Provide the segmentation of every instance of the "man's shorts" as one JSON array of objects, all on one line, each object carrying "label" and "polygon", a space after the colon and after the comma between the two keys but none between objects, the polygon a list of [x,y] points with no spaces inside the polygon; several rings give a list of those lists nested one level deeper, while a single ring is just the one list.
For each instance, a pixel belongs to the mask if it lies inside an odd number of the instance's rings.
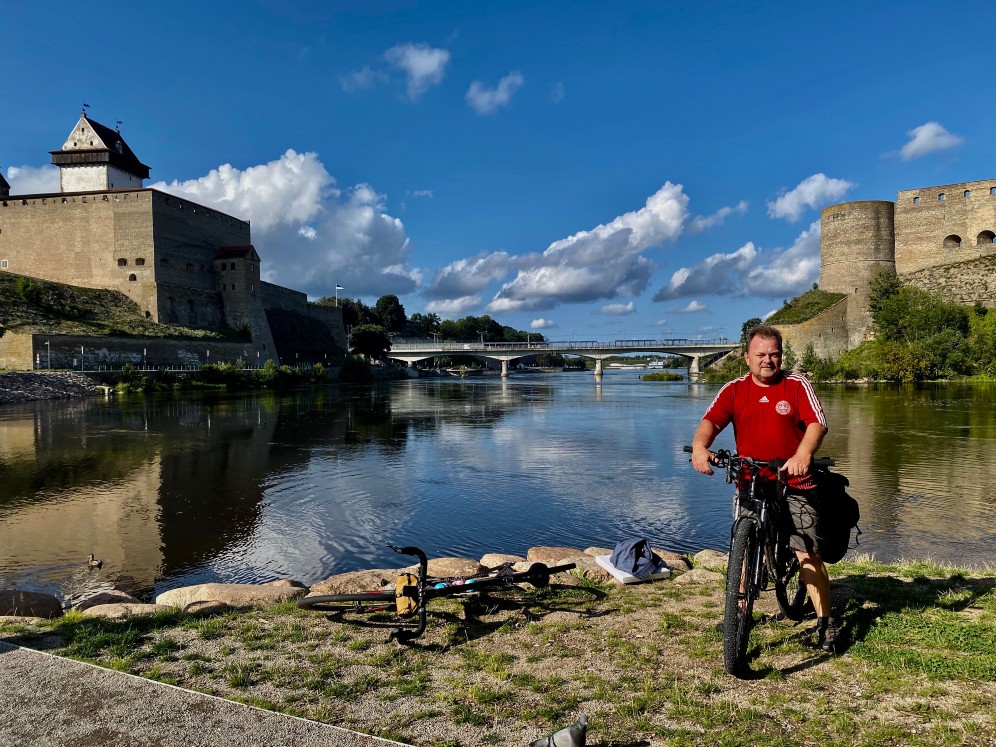
[{"label": "man's shorts", "polygon": [[[788,545],[794,550],[818,555],[819,549],[820,525],[819,521],[820,509],[819,497],[816,490],[795,490],[790,487],[786,499],[787,506],[774,509],[780,530],[788,535]],[[759,481],[755,490],[769,490],[769,512],[773,502],[775,486],[774,481]],[[740,510],[741,514],[756,515],[744,497],[740,502]]]}]

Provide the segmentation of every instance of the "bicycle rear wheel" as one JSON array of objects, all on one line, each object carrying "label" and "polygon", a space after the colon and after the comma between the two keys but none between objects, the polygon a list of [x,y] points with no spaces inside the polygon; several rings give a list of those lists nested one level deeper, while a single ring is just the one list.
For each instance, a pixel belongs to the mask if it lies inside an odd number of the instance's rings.
[{"label": "bicycle rear wheel", "polygon": [[769,558],[769,566],[774,577],[774,587],[776,600],[780,610],[787,619],[797,622],[801,621],[805,615],[807,607],[807,588],[800,577],[800,565],[798,560],[789,548],[781,548],[782,552],[789,554],[789,558],[784,558],[777,561]]},{"label": "bicycle rear wheel", "polygon": [[760,552],[757,527],[753,521],[741,520],[736,526],[727,568],[725,609],[724,616],[724,668],[727,673],[737,675],[745,669],[748,642],[752,624],[753,604],[758,593],[753,575]]},{"label": "bicycle rear wheel", "polygon": [[396,607],[396,594],[392,591],[373,591],[360,593],[311,596],[299,598],[296,605],[302,609],[333,612],[340,611],[362,612],[373,613],[387,610],[394,611]]}]

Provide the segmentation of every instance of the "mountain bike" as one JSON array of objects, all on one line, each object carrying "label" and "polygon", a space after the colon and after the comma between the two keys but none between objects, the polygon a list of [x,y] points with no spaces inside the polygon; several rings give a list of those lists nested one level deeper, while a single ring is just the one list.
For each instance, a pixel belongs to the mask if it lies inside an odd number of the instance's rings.
[{"label": "mountain bike", "polygon": [[407,642],[421,637],[426,627],[426,604],[434,598],[475,594],[482,591],[512,587],[526,582],[538,588],[548,586],[552,575],[576,568],[576,563],[567,563],[550,567],[543,563],[533,563],[524,571],[515,571],[512,563],[506,563],[473,576],[444,578],[427,576],[428,558],[422,550],[413,546],[399,547],[389,543],[388,547],[396,553],[418,557],[419,563],[417,573],[404,572],[399,574],[394,590],[376,590],[358,593],[310,596],[300,598],[297,603],[299,608],[318,611],[363,613],[392,612],[400,618],[418,617],[415,626],[400,625],[390,633],[389,640]]},{"label": "mountain bike", "polygon": [[[745,667],[748,642],[753,620],[753,604],[772,581],[778,606],[784,617],[797,622],[802,620],[808,608],[807,589],[800,577],[800,562],[788,543],[788,528],[791,524],[785,499],[788,487],[780,470],[785,460],[760,461],[723,450],[714,453],[716,466],[726,469],[726,483],[737,484],[734,494],[734,514],[727,571],[723,628],[724,638],[724,670],[730,674],[739,674]],[[777,474],[773,491],[759,486],[763,468]],[[814,467],[829,467],[834,465],[834,459],[824,457],[812,460]],[[690,453],[693,447],[685,445],[684,450]]]}]

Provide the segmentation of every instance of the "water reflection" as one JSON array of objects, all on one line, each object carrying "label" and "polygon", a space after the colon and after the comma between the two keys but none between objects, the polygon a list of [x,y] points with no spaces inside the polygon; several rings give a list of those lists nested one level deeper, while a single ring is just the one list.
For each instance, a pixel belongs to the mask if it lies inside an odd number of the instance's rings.
[{"label": "water reflection", "polygon": [[[0,408],[0,583],[70,595],[121,581],[145,593],[203,580],[254,581],[286,576],[310,582],[334,572],[398,562],[384,543],[421,544],[434,554],[478,555],[491,550],[521,553],[533,544],[604,545],[635,535],[679,551],[726,547],[729,523],[729,489],[720,478],[695,474],[682,451],[716,388],[697,384],[640,382],[634,373],[608,372],[599,386],[584,374],[453,381],[419,380],[372,388],[334,387],[296,392],[61,401]],[[996,436],[991,387],[945,387],[913,389],[832,388],[820,391],[831,427],[824,449],[850,478],[862,508],[863,548],[883,559],[932,556],[957,563],[984,563],[996,529],[990,485],[996,465],[989,446]],[[104,570],[95,574],[84,570],[89,551],[104,559]],[[732,434],[723,433],[719,446],[731,446]]]}]

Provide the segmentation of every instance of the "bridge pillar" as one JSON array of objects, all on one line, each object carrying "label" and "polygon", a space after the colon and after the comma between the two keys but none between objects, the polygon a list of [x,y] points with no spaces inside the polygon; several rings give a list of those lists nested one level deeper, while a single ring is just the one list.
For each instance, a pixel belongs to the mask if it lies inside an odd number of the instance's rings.
[{"label": "bridge pillar", "polygon": [[508,360],[501,360],[501,377],[506,379],[509,375],[508,366]]},{"label": "bridge pillar", "polygon": [[691,355],[688,370],[688,375],[689,381],[698,381],[701,377],[701,368],[700,363],[702,356],[696,355]]},{"label": "bridge pillar", "polygon": [[601,380],[602,376],[603,378],[602,360],[601,358],[595,358],[594,376],[596,380]]}]

